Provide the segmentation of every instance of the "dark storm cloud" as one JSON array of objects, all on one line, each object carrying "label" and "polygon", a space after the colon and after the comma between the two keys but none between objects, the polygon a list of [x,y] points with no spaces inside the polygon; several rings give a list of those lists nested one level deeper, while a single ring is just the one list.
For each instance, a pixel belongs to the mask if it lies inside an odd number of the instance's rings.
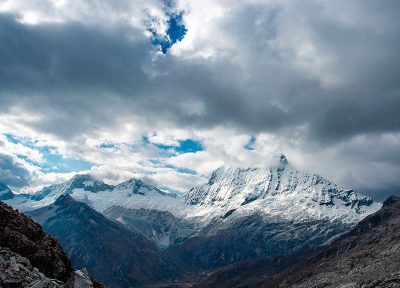
[{"label": "dark storm cloud", "polygon": [[[33,123],[38,129],[68,138],[87,130],[93,122],[100,127],[108,124],[116,118],[130,113],[146,115],[159,118],[164,117],[169,120],[203,127],[216,125],[222,123],[231,123],[253,129],[272,129],[285,123],[290,119],[289,115],[265,100],[253,102],[233,85],[236,75],[225,74],[226,79],[217,79],[215,73],[223,74],[222,69],[235,69],[228,62],[222,62],[220,66],[210,67],[201,63],[187,64],[178,60],[166,60],[167,74],[153,78],[146,74],[142,67],[151,63],[150,54],[151,46],[141,33],[126,27],[87,27],[76,23],[68,24],[29,26],[18,23],[11,15],[0,15],[0,38],[1,64],[0,68],[1,108],[4,111],[16,104],[34,108],[32,112],[41,113],[43,119],[37,123]],[[180,106],[181,102],[193,100],[202,100],[207,112],[199,116],[188,115]]]},{"label": "dark storm cloud", "polygon": [[6,154],[0,153],[0,182],[7,185],[17,187],[21,187],[29,185],[32,177],[32,173],[24,164],[14,157],[10,155]]},{"label": "dark storm cloud", "polygon": [[327,55],[333,55],[336,60],[333,69],[339,73],[345,78],[346,82],[342,87],[320,90],[298,99],[304,103],[293,102],[300,107],[316,107],[320,111],[315,111],[307,121],[311,126],[312,134],[323,142],[336,141],[359,134],[366,133],[395,132],[400,130],[400,118],[398,112],[400,105],[400,59],[397,55],[400,48],[400,22],[398,16],[400,9],[400,2],[396,1],[368,1],[360,3],[358,12],[363,14],[364,21],[369,21],[369,25],[362,23],[350,26],[327,19],[322,19],[317,17],[318,25],[313,26],[315,43],[320,46]]},{"label": "dark storm cloud", "polygon": [[[50,132],[62,137],[71,137],[75,134],[90,128],[91,122],[95,120],[99,126],[109,123],[112,111],[107,109],[118,102],[118,95],[137,95],[146,80],[140,66],[142,59],[148,57],[147,52],[143,47],[149,48],[142,35],[133,29],[126,31],[125,27],[102,29],[81,25],[76,23],[68,24],[36,26],[28,26],[18,23],[12,15],[0,15],[0,109],[4,111],[16,105],[20,105],[35,113],[43,114],[43,119],[37,123],[31,123],[39,129]],[[131,37],[135,40],[135,45],[131,44]]]}]

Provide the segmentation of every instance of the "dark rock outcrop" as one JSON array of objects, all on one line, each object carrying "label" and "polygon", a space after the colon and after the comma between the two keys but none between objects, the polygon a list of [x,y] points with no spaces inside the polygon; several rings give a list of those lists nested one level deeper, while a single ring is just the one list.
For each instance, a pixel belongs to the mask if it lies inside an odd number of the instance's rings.
[{"label": "dark rock outcrop", "polygon": [[40,225],[34,222],[28,217],[7,205],[0,201],[0,247],[6,248],[28,259],[32,265],[45,275],[50,278],[58,279],[64,282],[70,278],[73,272],[69,259],[62,248],[58,243],[56,239],[46,234]]}]

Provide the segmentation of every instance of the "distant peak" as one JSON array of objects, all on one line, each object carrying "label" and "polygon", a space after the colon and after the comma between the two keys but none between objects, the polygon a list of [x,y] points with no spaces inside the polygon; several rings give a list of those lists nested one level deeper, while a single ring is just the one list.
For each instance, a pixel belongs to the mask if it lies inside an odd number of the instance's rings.
[{"label": "distant peak", "polygon": [[66,193],[70,193],[73,189],[80,188],[85,190],[86,191],[97,192],[111,189],[114,187],[111,185],[109,185],[89,174],[76,174],[76,175],[66,182],[65,181],[66,186],[67,184]]},{"label": "distant peak", "polygon": [[117,185],[120,187],[126,187],[141,186],[143,183],[144,182],[140,180],[135,178],[131,178]]},{"label": "distant peak", "polygon": [[64,194],[60,196],[56,199],[55,204],[66,204],[75,202],[75,200],[68,194]]},{"label": "distant peak", "polygon": [[285,166],[289,163],[286,156],[285,155],[281,153],[282,154],[279,154],[273,157],[273,158],[277,160],[280,166],[281,165]]},{"label": "distant peak", "polygon": [[280,162],[283,164],[288,164],[288,161],[285,155],[283,154],[281,154],[280,157]]}]

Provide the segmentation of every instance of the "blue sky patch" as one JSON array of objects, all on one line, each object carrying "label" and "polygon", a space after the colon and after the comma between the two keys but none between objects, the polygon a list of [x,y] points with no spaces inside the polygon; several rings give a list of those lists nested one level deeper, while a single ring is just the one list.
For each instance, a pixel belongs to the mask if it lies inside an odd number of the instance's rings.
[{"label": "blue sky patch", "polygon": [[255,150],[254,145],[256,141],[257,140],[255,136],[252,135],[249,140],[249,142],[243,147],[247,150]]},{"label": "blue sky patch", "polygon": [[185,139],[187,140],[183,140],[179,141],[179,145],[180,144],[175,150],[178,152],[182,153],[197,152],[205,150],[200,141],[198,141],[191,139]]},{"label": "blue sky patch", "polygon": [[14,136],[14,135],[6,133],[2,134],[6,137],[9,142],[16,144],[20,143],[22,142],[18,139],[19,138]]},{"label": "blue sky patch", "polygon": [[186,140],[182,140],[178,141],[179,145],[178,146],[166,145],[155,143],[153,143],[153,145],[167,152],[175,152],[180,154],[187,153],[192,153],[196,152],[203,151],[205,150],[203,146],[200,141],[198,141],[191,139],[184,139]]},{"label": "blue sky patch", "polygon": [[83,160],[68,158],[63,157],[61,154],[57,153],[55,148],[50,146],[35,146],[36,141],[34,139],[27,137],[18,137],[11,134],[3,134],[9,142],[16,144],[20,144],[27,147],[39,151],[45,161],[42,163],[38,163],[34,161],[25,155],[16,155],[17,157],[26,161],[26,162],[41,168],[44,173],[48,173],[52,172],[61,173],[76,172],[90,169],[94,164]]},{"label": "blue sky patch", "polygon": [[48,153],[50,154],[44,154],[45,163],[40,166],[44,172],[48,173],[51,172],[63,173],[76,172],[81,171],[88,170],[94,166],[94,164],[89,162],[77,159],[69,158],[65,158],[59,154],[54,154]]},{"label": "blue sky patch", "polygon": [[183,12],[178,13],[168,13],[169,19],[167,22],[168,26],[166,33],[166,36],[162,36],[153,29],[148,30],[152,33],[151,41],[153,45],[160,47],[163,54],[166,54],[168,49],[174,44],[179,41],[183,39],[187,31],[186,27],[184,25],[182,20]]},{"label": "blue sky patch", "polygon": [[169,164],[163,166],[166,168],[170,168],[173,169],[178,172],[181,173],[186,174],[197,175],[196,171],[192,170],[193,169],[183,168],[178,168],[173,165]]}]

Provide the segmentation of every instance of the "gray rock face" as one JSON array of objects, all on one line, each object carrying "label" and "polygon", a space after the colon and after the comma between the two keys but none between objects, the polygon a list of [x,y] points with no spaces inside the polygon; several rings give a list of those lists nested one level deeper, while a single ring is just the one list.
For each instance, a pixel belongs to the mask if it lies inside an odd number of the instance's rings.
[{"label": "gray rock face", "polygon": [[60,281],[53,279],[48,278],[36,268],[31,265],[30,261],[26,258],[18,254],[13,252],[9,249],[0,247],[0,287],[19,287],[42,288],[60,288],[64,287],[64,283]]}]

